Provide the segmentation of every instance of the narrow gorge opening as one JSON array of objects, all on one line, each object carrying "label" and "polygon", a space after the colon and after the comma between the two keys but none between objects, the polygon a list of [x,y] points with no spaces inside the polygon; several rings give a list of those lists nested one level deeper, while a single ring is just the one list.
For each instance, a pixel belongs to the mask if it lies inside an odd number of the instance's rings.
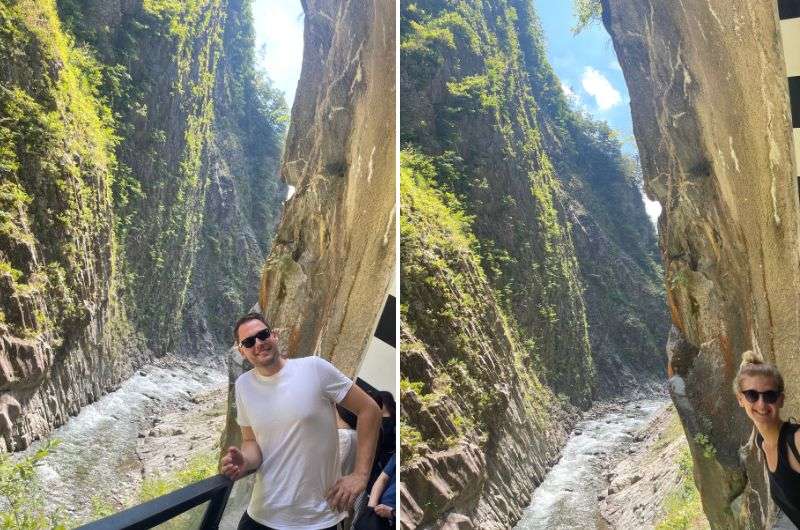
[{"label": "narrow gorge opening", "polygon": [[[636,527],[640,524],[631,496],[653,506],[644,514],[653,524],[670,515],[659,512],[664,499],[681,488],[688,472],[676,463],[657,470],[681,486],[660,488],[656,499],[631,494],[631,470],[615,467],[643,446],[647,457],[668,447],[674,457],[680,450],[680,428],[675,413],[667,411],[665,356],[669,318],[655,230],[662,205],[646,196],[629,108],[626,84],[610,38],[599,22],[599,4],[591,2],[559,3],[512,1],[492,2],[401,1],[401,325],[403,337],[401,360],[403,523],[405,528],[446,527],[587,528]],[[572,7],[586,15],[579,33]],[[648,489],[651,475],[638,486]]]},{"label": "narrow gorge opening", "polygon": [[[567,19],[569,6],[511,0],[490,2],[401,1],[401,219],[403,336],[401,379],[404,527],[633,528],[771,528],[777,519],[758,450],[748,439],[753,429],[730,387],[744,351],[754,349],[780,368],[787,382],[785,418],[797,414],[799,335],[797,237],[796,143],[797,5],[795,1],[729,3],[715,0],[691,5],[655,1],[575,0],[578,23]],[[625,126],[615,125],[609,114],[631,104]],[[578,25],[584,34],[568,38],[551,32]],[[658,240],[647,216],[661,207]],[[640,202],[641,182],[659,205]],[[640,158],[625,140],[635,128]],[[652,389],[658,403],[639,401]],[[606,52],[605,59],[593,64],[586,58]],[[665,409],[667,386],[674,404]]]},{"label": "narrow gorge opening", "polygon": [[[544,528],[624,528],[669,526],[674,513],[662,513],[668,497],[680,498],[691,472],[679,469],[677,453],[683,451],[682,463],[688,458],[688,445],[681,445],[674,427],[678,419],[668,406],[668,397],[663,387],[642,385],[632,379],[619,389],[619,395],[601,397],[576,425],[561,452],[558,463],[550,469],[534,492],[529,505],[514,528],[529,530]],[[619,225],[635,225],[649,219],[657,233],[661,204],[647,196],[631,118],[627,86],[610,37],[597,18],[581,18],[580,7],[568,3],[554,4],[539,0],[534,2],[540,21],[546,55],[570,107],[588,121],[604,121],[619,141],[621,158],[628,164],[629,177],[638,189],[646,216],[620,217],[614,221]],[[600,364],[596,359],[613,353],[596,336],[609,334],[590,316],[588,334],[598,371],[619,370],[625,363]],[[667,343],[664,332],[644,355],[659,358]],[[601,311],[617,311],[621,301],[617,296],[588,303],[604,305]],[[597,272],[582,264],[584,283]],[[588,175],[605,171],[595,165],[583,179],[590,180],[599,178]],[[610,209],[617,198],[605,197]],[[579,261],[590,258],[579,254]],[[671,432],[666,433],[666,425],[671,425]],[[662,378],[662,370],[654,370]]]}]

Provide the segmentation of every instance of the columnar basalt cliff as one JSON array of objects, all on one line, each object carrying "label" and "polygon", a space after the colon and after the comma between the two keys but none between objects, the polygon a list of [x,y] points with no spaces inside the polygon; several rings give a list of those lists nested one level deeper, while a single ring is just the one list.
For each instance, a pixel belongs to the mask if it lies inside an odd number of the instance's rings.
[{"label": "columnar basalt cliff", "polygon": [[664,379],[665,370],[658,354],[666,341],[665,311],[653,229],[643,210],[634,163],[623,157],[611,129],[571,110],[545,57],[541,31],[530,1],[480,2],[428,0],[401,3],[401,310],[404,339],[401,349],[401,439],[404,455],[401,493],[407,509],[402,520],[403,527],[507,528],[515,523],[558,450],[577,407],[585,407],[600,396],[635,391]]},{"label": "columnar basalt cliff", "polygon": [[529,355],[483,272],[468,222],[455,197],[434,187],[435,167],[422,155],[403,154],[401,176],[401,265],[403,312],[401,353],[402,441],[401,523],[403,528],[432,527],[507,528],[520,518],[525,503],[558,453],[571,422],[550,389],[543,385],[530,365]]},{"label": "columnar basalt cliff", "polygon": [[630,92],[635,134],[640,149],[647,192],[665,208],[660,219],[660,241],[673,326],[668,346],[671,392],[689,441],[705,512],[714,528],[765,528],[772,517],[763,468],[748,440],[752,428],[744,414],[739,410],[730,385],[744,350],[754,349],[779,366],[787,381],[786,417],[800,413],[800,281],[798,189],[792,166],[791,129],[783,53],[778,33],[775,2],[726,2],[714,0],[677,3],[653,1],[603,0],[603,22],[611,34]]},{"label": "columnar basalt cliff", "polygon": [[[217,313],[240,313],[256,301],[244,285],[255,283],[279,199],[274,173],[282,135],[281,100],[253,70],[253,41],[248,2],[216,0],[181,2],[141,0],[98,2],[16,0],[2,3],[0,90],[0,221],[0,450],[21,449],[111,389],[152,356],[174,351],[180,337],[186,351],[208,350],[230,339]],[[251,257],[248,268],[235,260],[231,248]],[[196,293],[190,311],[186,310],[190,293]]]}]

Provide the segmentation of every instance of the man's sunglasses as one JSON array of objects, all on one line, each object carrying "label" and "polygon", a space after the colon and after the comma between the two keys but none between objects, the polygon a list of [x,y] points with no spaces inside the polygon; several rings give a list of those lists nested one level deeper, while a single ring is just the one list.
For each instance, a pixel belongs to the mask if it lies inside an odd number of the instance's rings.
[{"label": "man's sunglasses", "polygon": [[751,403],[756,403],[761,395],[765,404],[774,404],[779,399],[780,395],[779,391],[771,390],[761,392],[754,390],[750,389],[748,390],[743,390],[742,393],[747,401]]},{"label": "man's sunglasses", "polygon": [[246,348],[250,348],[254,346],[256,342],[256,338],[263,342],[271,336],[271,332],[269,328],[265,328],[257,333],[240,341],[239,345]]}]

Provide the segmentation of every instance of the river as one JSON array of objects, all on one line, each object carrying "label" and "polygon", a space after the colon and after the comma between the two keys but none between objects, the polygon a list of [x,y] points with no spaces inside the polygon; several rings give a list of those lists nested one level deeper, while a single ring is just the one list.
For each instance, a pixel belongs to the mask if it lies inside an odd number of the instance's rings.
[{"label": "river", "polygon": [[[84,407],[79,414],[51,433],[51,438],[60,440],[60,444],[52,450],[37,469],[48,511],[60,507],[73,517],[82,520],[90,514],[93,499],[117,505],[124,504],[136,494],[142,479],[143,464],[137,451],[143,432],[158,422],[161,415],[173,410],[189,410],[199,393],[220,388],[227,384],[227,375],[216,369],[180,361],[174,365],[152,365],[141,368],[117,390]],[[42,446],[43,442],[39,441],[18,455],[27,457]]]},{"label": "river", "polygon": [[626,404],[623,408],[606,413],[595,419],[585,420],[578,424],[564,449],[560,460],[548,473],[540,486],[535,490],[530,504],[515,528],[522,530],[559,530],[590,529],[603,530],[608,528],[599,513],[598,496],[606,485],[603,474],[609,463],[621,458],[634,439],[634,434],[649,422],[660,409],[666,405],[667,400],[642,400]]}]

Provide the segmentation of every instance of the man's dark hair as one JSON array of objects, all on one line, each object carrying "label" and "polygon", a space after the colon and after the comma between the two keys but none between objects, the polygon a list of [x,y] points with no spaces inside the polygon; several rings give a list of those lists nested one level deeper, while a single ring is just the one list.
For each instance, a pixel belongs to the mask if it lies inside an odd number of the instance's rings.
[{"label": "man's dark hair", "polygon": [[234,342],[237,346],[240,339],[238,334],[238,330],[241,325],[249,321],[253,320],[257,320],[262,322],[265,326],[270,327],[265,318],[261,313],[255,312],[251,312],[239,318],[236,322],[233,328],[233,334]]}]

